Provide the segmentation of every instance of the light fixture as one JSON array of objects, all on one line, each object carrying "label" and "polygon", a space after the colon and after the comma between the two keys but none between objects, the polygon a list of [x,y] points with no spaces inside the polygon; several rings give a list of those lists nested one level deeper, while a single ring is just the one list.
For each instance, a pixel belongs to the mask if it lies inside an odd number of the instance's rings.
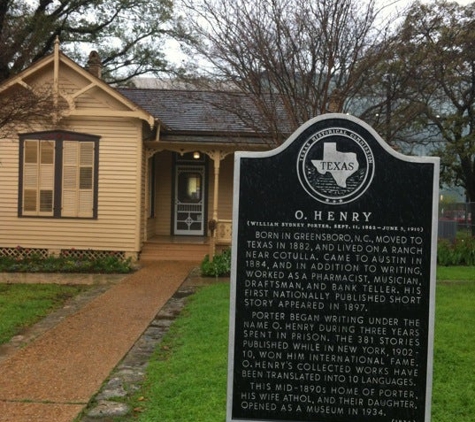
[{"label": "light fixture", "polygon": [[196,151],[193,153],[193,158],[196,160],[200,159],[200,152]]}]

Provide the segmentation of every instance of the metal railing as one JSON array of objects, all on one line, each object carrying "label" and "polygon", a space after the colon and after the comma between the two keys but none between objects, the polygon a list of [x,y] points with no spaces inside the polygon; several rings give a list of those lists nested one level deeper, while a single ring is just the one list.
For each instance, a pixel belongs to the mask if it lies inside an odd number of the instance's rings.
[{"label": "metal railing", "polygon": [[455,239],[458,233],[462,231],[468,234],[474,233],[474,226],[475,222],[473,218],[472,211],[474,208],[475,203],[465,202],[467,203],[441,203],[439,207],[439,223],[438,227],[439,231],[439,238]]}]

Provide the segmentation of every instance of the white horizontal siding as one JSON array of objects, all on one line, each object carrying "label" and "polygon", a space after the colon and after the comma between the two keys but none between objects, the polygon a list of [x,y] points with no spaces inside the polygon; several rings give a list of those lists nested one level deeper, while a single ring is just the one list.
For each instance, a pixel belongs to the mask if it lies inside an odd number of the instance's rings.
[{"label": "white horizontal siding", "polygon": [[[17,201],[18,195],[18,162],[19,158],[18,149],[18,141],[14,141],[6,139],[0,139],[0,219],[3,216],[8,216],[10,222],[12,217],[16,217],[18,212],[18,205]],[[5,220],[0,220],[0,239],[9,225]]]},{"label": "white horizontal siding", "polygon": [[[18,218],[19,139],[0,139],[0,247],[15,247],[19,245],[26,248],[113,250],[131,252],[137,252],[139,247],[140,223],[142,145],[142,123],[136,119],[95,117],[100,115],[100,109],[110,112],[128,110],[125,104],[96,87],[85,91],[75,98],[74,94],[83,88],[90,86],[91,81],[81,73],[61,64],[59,71],[61,95],[69,96],[74,99],[76,110],[91,112],[91,114],[83,117],[70,117],[62,120],[59,127],[38,127],[37,131],[59,129],[90,134],[100,136],[99,147],[98,200],[98,216],[96,220],[86,219]],[[27,83],[41,87],[52,85],[53,64],[28,77]],[[18,128],[19,133],[33,132],[32,128]],[[60,104],[67,104],[63,97]]]},{"label": "white horizontal siding", "polygon": [[137,188],[138,180],[140,176],[141,138],[141,123],[123,119],[99,119],[95,118],[83,123],[77,119],[70,120],[64,129],[101,136],[99,143],[99,171],[98,220],[76,219],[18,218],[18,175],[19,147],[18,140],[0,140],[0,247],[14,247],[19,245],[26,248],[116,250],[136,253],[138,241],[138,228],[141,195]]}]

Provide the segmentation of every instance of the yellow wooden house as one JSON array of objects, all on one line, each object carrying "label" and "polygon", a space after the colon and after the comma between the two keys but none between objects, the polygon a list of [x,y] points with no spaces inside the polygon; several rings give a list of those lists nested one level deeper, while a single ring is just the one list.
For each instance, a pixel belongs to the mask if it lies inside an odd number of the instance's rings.
[{"label": "yellow wooden house", "polygon": [[48,86],[58,107],[51,124],[28,122],[16,126],[14,134],[0,140],[0,255],[17,256],[28,254],[115,255],[137,259],[202,259],[204,255],[230,243],[234,152],[238,150],[262,150],[270,148],[271,138],[243,124],[224,107],[224,102],[229,102],[229,93],[148,89],[116,89],[100,79],[100,68],[85,69],[62,53],[57,42],[53,53],[33,64],[26,70],[0,85],[0,96],[7,96],[20,87],[35,91]]}]

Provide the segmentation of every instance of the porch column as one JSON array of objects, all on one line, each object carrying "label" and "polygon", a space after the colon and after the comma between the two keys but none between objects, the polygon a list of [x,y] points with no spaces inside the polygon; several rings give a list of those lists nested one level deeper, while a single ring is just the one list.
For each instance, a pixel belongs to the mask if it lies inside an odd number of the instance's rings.
[{"label": "porch column", "polygon": [[[220,166],[220,162],[230,153],[220,150],[215,150],[206,152],[209,157],[213,160],[214,164],[214,186],[213,205],[212,220],[218,223],[218,210],[219,188]],[[210,248],[209,252],[210,260],[214,258],[216,251],[216,231],[215,229],[210,239]]]},{"label": "porch column", "polygon": [[[144,200],[142,210],[142,228],[141,226],[142,234],[142,238],[139,240],[141,249],[144,241],[148,240],[148,220],[149,210],[151,206],[149,202],[150,194],[150,186],[151,188],[150,177],[151,177],[150,172],[149,162],[159,150],[149,148],[145,148],[144,161],[145,159],[144,168],[145,173],[143,179],[145,182],[143,189]],[[155,175],[152,176],[155,177]]]}]

